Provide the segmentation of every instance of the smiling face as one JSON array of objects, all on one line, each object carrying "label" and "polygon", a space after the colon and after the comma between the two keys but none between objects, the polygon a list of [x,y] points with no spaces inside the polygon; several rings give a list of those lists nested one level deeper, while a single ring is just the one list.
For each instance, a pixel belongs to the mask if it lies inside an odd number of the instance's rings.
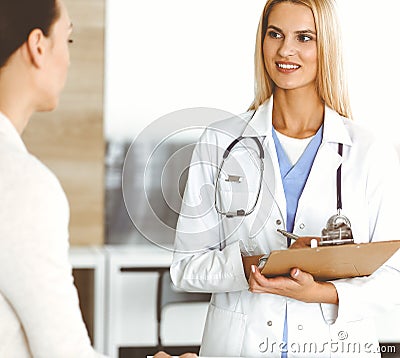
[{"label": "smiling face", "polygon": [[264,39],[263,48],[264,61],[266,69],[269,75],[277,88],[287,90],[310,87],[315,92],[315,82],[317,74],[317,37],[314,19],[312,12],[308,7],[300,4],[295,4],[288,2],[283,2],[274,6],[268,17],[267,31]]}]

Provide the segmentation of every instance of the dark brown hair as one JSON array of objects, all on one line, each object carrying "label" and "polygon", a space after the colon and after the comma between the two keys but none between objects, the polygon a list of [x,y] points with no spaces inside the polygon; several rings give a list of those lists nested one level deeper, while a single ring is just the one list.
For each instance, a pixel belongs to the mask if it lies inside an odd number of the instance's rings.
[{"label": "dark brown hair", "polygon": [[52,25],[60,17],[57,0],[0,0],[0,69],[5,65],[10,57],[18,48],[24,44],[32,30],[40,28],[45,36],[48,36]]}]

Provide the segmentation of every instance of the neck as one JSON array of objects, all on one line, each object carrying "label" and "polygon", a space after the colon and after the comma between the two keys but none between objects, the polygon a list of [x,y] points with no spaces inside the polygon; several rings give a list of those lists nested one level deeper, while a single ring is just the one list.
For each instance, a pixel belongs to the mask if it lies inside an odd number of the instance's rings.
[{"label": "neck", "polygon": [[315,134],[323,123],[324,113],[324,105],[315,90],[300,89],[296,90],[285,90],[277,88],[274,93],[274,97],[273,110],[272,115],[274,128],[278,131],[288,136],[296,138],[306,138]]},{"label": "neck", "polygon": [[30,118],[34,111],[34,107],[32,104],[31,97],[28,89],[24,87],[24,80],[18,81],[20,77],[16,74],[5,71],[0,71],[0,110],[12,123],[20,135],[21,135],[29,121]]}]

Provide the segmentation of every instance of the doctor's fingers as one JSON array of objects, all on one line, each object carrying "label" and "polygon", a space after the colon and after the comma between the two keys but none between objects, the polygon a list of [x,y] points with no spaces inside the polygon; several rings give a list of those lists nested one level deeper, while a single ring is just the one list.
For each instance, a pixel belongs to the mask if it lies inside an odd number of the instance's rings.
[{"label": "doctor's fingers", "polygon": [[[171,356],[163,351],[159,351],[154,357],[155,358],[171,358]],[[194,358],[198,357],[197,354],[193,353],[186,353],[184,354],[179,356],[179,358]]]},{"label": "doctor's fingers", "polygon": [[253,273],[253,269],[249,279],[249,291],[255,293],[267,293],[276,294],[284,296],[290,297],[297,296],[297,291],[302,290],[301,283],[290,277],[286,277],[280,276],[272,278],[267,278],[262,275],[257,268]]},{"label": "doctor's fingers", "polygon": [[309,247],[311,246],[311,240],[314,239],[316,239],[318,243],[321,239],[320,237],[300,237],[288,248],[291,249],[295,249]]},{"label": "doctor's fingers", "polygon": [[257,267],[253,265],[252,268],[249,279],[249,291],[255,293],[272,293],[270,290],[270,283],[269,285],[270,280],[262,275]]},{"label": "doctor's fingers", "polygon": [[316,283],[312,275],[297,268],[293,268],[290,273],[291,277],[286,277],[280,276],[272,278],[266,278],[257,270],[251,273],[249,280],[249,291],[253,293],[267,293],[279,295],[292,298],[306,302],[315,302],[315,293]]},{"label": "doctor's fingers", "polygon": [[286,277],[274,277],[276,278],[267,279],[267,282],[261,283],[252,278],[249,282],[249,291],[253,293],[265,293],[274,294],[287,297],[293,298],[298,300],[305,301],[309,298],[309,287],[304,287],[293,279]]}]

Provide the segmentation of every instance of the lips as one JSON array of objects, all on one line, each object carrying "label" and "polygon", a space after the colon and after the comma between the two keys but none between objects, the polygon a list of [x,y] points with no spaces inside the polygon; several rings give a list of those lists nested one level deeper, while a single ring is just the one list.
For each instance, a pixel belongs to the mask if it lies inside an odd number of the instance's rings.
[{"label": "lips", "polygon": [[280,62],[276,62],[276,66],[278,70],[279,71],[283,73],[290,73],[294,72],[300,68],[301,66],[295,63],[287,62],[282,62],[278,61]]}]

